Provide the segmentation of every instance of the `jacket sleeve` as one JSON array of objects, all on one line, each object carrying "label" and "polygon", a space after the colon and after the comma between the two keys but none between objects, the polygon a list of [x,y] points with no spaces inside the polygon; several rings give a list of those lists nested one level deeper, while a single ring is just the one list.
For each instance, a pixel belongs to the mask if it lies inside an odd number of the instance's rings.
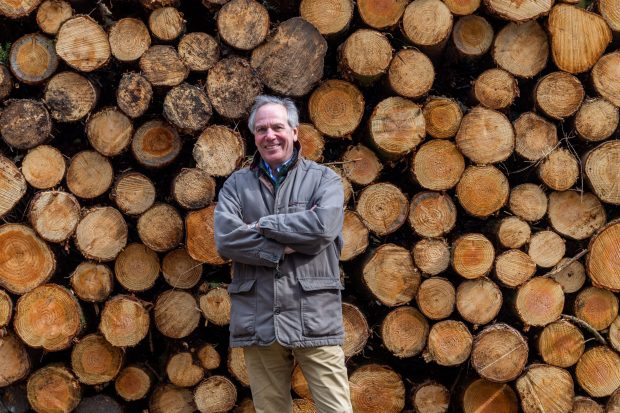
[{"label": "jacket sleeve", "polygon": [[284,245],[269,239],[243,222],[241,211],[242,211],[236,189],[236,178],[234,174],[224,184],[218,195],[218,202],[216,206],[214,220],[216,246],[219,254],[234,261],[246,264],[275,267],[282,257],[284,252]]},{"label": "jacket sleeve", "polygon": [[265,216],[259,219],[259,231],[267,237],[292,248],[297,252],[310,255],[318,254],[337,238],[341,234],[343,222],[343,208],[344,196],[340,177],[326,167],[319,184],[311,199],[312,205],[308,205],[305,211],[282,214],[277,214]]}]

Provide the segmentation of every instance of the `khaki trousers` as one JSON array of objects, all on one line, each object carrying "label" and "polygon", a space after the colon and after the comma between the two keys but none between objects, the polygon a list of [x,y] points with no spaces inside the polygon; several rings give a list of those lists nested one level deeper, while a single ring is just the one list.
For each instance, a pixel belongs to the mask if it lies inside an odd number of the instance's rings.
[{"label": "khaki trousers", "polygon": [[307,348],[286,348],[276,342],[269,346],[253,346],[244,348],[245,363],[249,374],[252,395],[255,409],[257,413],[292,413],[291,380],[294,358],[298,362],[307,381],[315,404],[317,413],[352,413],[349,386],[343,351],[340,346],[327,346]]}]

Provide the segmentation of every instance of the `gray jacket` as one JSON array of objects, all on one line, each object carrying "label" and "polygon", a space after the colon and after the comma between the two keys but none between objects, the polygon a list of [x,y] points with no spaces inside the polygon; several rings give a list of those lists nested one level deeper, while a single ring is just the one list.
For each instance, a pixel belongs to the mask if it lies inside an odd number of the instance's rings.
[{"label": "gray jacket", "polygon": [[[339,255],[342,247],[343,191],[339,176],[328,168],[301,158],[291,168],[276,193],[270,180],[258,171],[258,154],[252,166],[235,172],[227,180],[219,193],[215,214],[215,240],[219,254],[232,260],[232,281],[228,288],[231,297],[230,346],[270,345],[275,340],[286,347],[307,347],[342,344],[344,335],[340,291],[342,287],[339,276]],[[296,253],[284,254],[285,245],[291,247]],[[257,221],[259,229],[251,227]]]}]

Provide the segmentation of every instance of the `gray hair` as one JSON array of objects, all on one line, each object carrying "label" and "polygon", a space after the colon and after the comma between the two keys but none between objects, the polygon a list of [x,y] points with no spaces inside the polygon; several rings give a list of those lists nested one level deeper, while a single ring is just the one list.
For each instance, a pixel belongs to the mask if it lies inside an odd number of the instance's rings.
[{"label": "gray hair", "polygon": [[254,124],[257,111],[263,106],[269,104],[277,104],[283,106],[287,112],[287,119],[288,123],[291,128],[297,128],[299,125],[299,115],[298,110],[294,102],[289,98],[282,98],[270,95],[260,95],[256,97],[249,116],[248,119],[248,127],[253,134],[254,132]]}]

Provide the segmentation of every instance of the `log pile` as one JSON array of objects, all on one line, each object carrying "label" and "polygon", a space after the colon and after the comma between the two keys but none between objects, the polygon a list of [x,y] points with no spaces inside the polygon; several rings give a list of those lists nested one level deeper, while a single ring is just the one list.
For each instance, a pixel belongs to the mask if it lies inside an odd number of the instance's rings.
[{"label": "log pile", "polygon": [[[341,175],[345,196],[344,247],[341,254],[347,358],[354,412],[620,412],[620,209],[620,42],[620,1],[472,0],[201,0],[0,0],[0,367],[0,413],[103,412],[254,412],[242,350],[228,348],[230,262],[218,255],[213,242],[213,214],[218,191],[227,176],[248,163],[256,148],[245,122],[255,95],[269,93],[292,97],[301,109],[300,138],[304,156],[329,166]],[[293,370],[294,412],[316,411],[301,369]]]}]

